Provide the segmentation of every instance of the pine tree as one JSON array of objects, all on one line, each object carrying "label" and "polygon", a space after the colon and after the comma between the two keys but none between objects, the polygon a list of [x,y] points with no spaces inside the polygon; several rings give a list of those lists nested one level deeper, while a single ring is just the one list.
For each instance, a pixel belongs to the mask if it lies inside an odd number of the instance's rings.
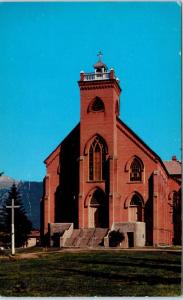
[{"label": "pine tree", "polygon": [[14,199],[15,206],[16,205],[20,207],[14,210],[15,234],[15,245],[16,247],[20,247],[25,245],[28,238],[28,234],[29,234],[32,228],[32,224],[30,220],[27,217],[22,201],[20,193],[14,182],[10,190],[8,197],[3,206],[3,222],[2,226],[4,227],[4,231],[7,232],[11,233],[11,209],[5,207],[8,205],[8,206],[12,204],[12,199]]}]

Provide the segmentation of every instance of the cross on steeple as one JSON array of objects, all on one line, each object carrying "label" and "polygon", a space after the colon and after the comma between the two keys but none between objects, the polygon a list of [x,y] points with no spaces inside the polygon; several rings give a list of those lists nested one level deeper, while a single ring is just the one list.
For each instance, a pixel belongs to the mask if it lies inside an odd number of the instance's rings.
[{"label": "cross on steeple", "polygon": [[102,57],[103,55],[101,51],[98,51],[100,52],[96,55],[99,57],[99,61],[102,61]]}]

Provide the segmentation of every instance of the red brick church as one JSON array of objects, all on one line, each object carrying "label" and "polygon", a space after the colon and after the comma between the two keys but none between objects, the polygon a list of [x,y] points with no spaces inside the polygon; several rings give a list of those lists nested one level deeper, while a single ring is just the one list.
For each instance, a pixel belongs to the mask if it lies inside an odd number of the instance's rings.
[{"label": "red brick church", "polygon": [[59,236],[61,246],[77,246],[82,245],[81,240],[87,246],[96,245],[103,239],[104,245],[108,245],[108,239],[110,231],[118,230],[124,233],[125,240],[121,245],[125,247],[131,246],[160,245],[170,245],[174,243],[180,243],[180,234],[181,212],[180,206],[181,170],[181,163],[174,157],[169,161],[164,161],[119,118],[121,87],[113,69],[108,69],[99,56],[99,60],[94,66],[94,72],[88,73],[81,72],[78,84],[80,91],[80,122],[46,159],[46,175],[44,181],[44,193],[41,203],[41,229],[42,239],[53,245],[53,236]]}]

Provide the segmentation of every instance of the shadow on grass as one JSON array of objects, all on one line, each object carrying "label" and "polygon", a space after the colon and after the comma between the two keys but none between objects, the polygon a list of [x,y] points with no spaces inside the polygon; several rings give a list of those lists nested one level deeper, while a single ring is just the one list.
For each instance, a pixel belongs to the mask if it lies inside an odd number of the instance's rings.
[{"label": "shadow on grass", "polygon": [[90,270],[90,271],[81,270],[75,269],[61,269],[64,271],[68,273],[76,274],[88,277],[99,278],[105,279],[109,279],[110,281],[117,280],[122,281],[127,283],[131,282],[132,283],[145,283],[153,285],[160,284],[165,284],[167,285],[172,284],[181,284],[181,279],[179,278],[164,278],[161,276],[154,276],[156,275],[147,276],[139,274],[132,275],[126,274],[125,275],[119,274],[108,273],[97,271]]},{"label": "shadow on grass", "polygon": [[[162,262],[155,260],[149,260],[149,262],[145,263],[147,262],[137,261],[137,258],[136,261],[128,262],[122,261],[124,262],[114,261],[106,261],[104,262],[95,260],[89,261],[91,260],[82,260],[78,262],[80,263],[98,265],[109,265],[109,266],[134,267],[157,269],[163,269],[169,271],[177,272],[181,273],[181,266],[179,265],[172,265],[172,262],[168,261],[162,261]],[[130,260],[132,260],[131,257]]]}]

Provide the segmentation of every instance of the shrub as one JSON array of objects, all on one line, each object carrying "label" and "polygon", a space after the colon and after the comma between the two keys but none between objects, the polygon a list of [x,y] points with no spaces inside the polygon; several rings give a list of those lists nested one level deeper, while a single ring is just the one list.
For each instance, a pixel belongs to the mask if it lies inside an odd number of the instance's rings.
[{"label": "shrub", "polygon": [[119,245],[124,239],[125,237],[124,238],[124,233],[123,233],[118,230],[116,230],[118,231],[114,230],[110,232],[109,235],[109,246],[111,247],[115,247]]}]

